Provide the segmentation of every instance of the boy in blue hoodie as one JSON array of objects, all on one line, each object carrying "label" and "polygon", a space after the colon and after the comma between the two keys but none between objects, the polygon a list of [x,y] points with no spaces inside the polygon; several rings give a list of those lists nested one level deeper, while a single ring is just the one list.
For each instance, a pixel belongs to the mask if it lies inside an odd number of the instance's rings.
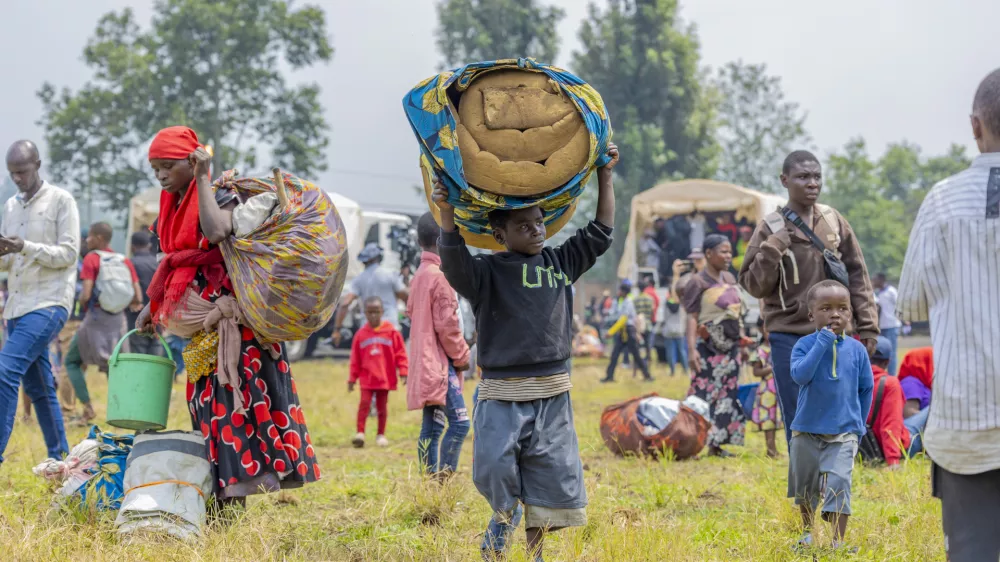
[{"label": "boy in blue hoodie", "polygon": [[814,285],[806,295],[810,318],[818,331],[801,339],[794,347],[791,359],[791,377],[800,387],[795,418],[791,423],[792,438],[790,443],[788,497],[794,498],[801,511],[804,533],[798,543],[798,547],[810,547],[813,543],[812,533],[813,516],[821,498],[823,518],[834,525],[834,549],[841,547],[851,509],[851,483],[854,459],[857,453],[859,439],[865,434],[873,387],[873,374],[865,345],[843,334],[850,326],[852,315],[850,290],[837,282],[828,280]]}]

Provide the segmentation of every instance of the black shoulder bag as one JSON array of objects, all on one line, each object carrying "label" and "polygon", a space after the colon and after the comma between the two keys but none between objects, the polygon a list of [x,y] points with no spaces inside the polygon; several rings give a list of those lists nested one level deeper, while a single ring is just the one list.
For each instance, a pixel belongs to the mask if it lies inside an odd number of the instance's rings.
[{"label": "black shoulder bag", "polygon": [[[786,207],[782,211],[782,215],[809,237],[812,242],[821,252],[823,256],[825,264],[825,271],[827,278],[838,282],[846,287],[850,288],[849,274],[845,265],[836,255],[833,251],[829,250],[823,242],[804,222],[796,213]],[[820,212],[816,210],[813,212]]]},{"label": "black shoulder bag", "polygon": [[884,453],[873,430],[873,424],[877,421],[882,401],[885,383],[884,375],[880,380],[874,401],[872,407],[871,419],[873,423],[869,424],[866,419],[866,433],[859,442],[858,450],[863,462],[869,464],[878,464],[885,461]]}]

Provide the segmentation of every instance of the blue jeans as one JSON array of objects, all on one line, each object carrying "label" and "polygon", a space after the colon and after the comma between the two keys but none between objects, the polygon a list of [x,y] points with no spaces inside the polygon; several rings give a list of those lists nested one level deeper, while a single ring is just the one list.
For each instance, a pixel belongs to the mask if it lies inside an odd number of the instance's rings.
[{"label": "blue jeans", "polygon": [[928,419],[930,407],[928,406],[917,413],[903,420],[904,427],[908,430],[911,438],[911,444],[908,450],[908,455],[911,457],[923,451],[922,444],[922,436]]},{"label": "blue jeans", "polygon": [[[514,530],[518,527],[523,516],[523,506],[518,502],[509,521],[498,520],[497,516],[491,517],[486,529],[483,540],[481,544],[481,550],[485,551],[500,552],[506,552],[507,543]],[[479,389],[477,385],[473,398],[473,418],[474,420],[476,406],[478,403]],[[567,366],[569,367],[570,361]]]},{"label": "blue jeans", "polygon": [[890,358],[889,370],[888,371],[890,375],[897,376],[898,356],[898,342],[899,328],[892,328],[890,329],[884,329],[880,330],[882,336],[889,340],[892,346],[892,354]]},{"label": "blue jeans", "polygon": [[[462,446],[470,427],[469,417],[461,390],[461,382],[452,365],[449,367],[445,406],[424,406],[423,411],[423,420],[418,443],[418,456],[421,466],[429,473],[433,474],[445,470],[456,471]],[[439,459],[439,441],[441,446]],[[447,433],[444,429],[447,422]]]},{"label": "blue jeans", "polygon": [[791,443],[791,427],[796,412],[799,387],[791,377],[791,354],[795,345],[802,336],[794,334],[773,332],[769,336],[772,354],[773,374],[778,395],[778,402],[784,424],[786,436],[786,443]]},{"label": "blue jeans", "polygon": [[176,336],[171,334],[165,338],[176,366],[175,377],[185,370],[183,355],[183,351],[190,340]]},{"label": "blue jeans", "polygon": [[34,311],[7,322],[7,338],[0,354],[0,421],[3,425],[0,434],[0,463],[13,428],[17,405],[19,388],[23,383],[25,392],[31,401],[46,444],[48,457],[59,459],[69,451],[63,419],[56,392],[49,355],[49,344],[54,336],[60,332],[68,317],[67,309],[56,306]]},{"label": "blue jeans", "polygon": [[682,369],[687,369],[688,361],[688,351],[685,339],[684,337],[670,337],[665,339],[665,348],[668,362],[671,369],[671,374],[675,373],[675,366],[679,363]]}]

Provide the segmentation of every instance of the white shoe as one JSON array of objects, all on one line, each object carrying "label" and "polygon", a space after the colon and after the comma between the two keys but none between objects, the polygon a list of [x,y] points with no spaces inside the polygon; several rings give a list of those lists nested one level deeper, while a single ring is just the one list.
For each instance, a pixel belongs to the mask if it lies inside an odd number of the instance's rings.
[{"label": "white shoe", "polygon": [[365,444],[365,434],[359,432],[352,438],[352,443],[355,448],[363,448]]},{"label": "white shoe", "polygon": [[378,435],[376,439],[376,445],[379,447],[385,447],[389,446],[389,442],[387,438],[383,435]]}]

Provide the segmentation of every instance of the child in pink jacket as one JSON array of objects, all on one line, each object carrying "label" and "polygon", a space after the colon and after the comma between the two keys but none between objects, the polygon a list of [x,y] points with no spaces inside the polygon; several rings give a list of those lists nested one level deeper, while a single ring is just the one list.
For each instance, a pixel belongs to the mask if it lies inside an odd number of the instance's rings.
[{"label": "child in pink jacket", "polygon": [[437,243],[440,229],[429,212],[418,220],[417,237],[423,251],[420,266],[412,280],[406,309],[411,321],[410,344],[410,367],[407,391],[408,408],[412,410],[423,409],[423,419],[418,446],[418,457],[421,465],[428,473],[446,475],[455,471],[463,443],[469,430],[470,420],[462,393],[463,379],[460,373],[468,368],[469,349],[459,324],[457,295],[441,271]]}]

